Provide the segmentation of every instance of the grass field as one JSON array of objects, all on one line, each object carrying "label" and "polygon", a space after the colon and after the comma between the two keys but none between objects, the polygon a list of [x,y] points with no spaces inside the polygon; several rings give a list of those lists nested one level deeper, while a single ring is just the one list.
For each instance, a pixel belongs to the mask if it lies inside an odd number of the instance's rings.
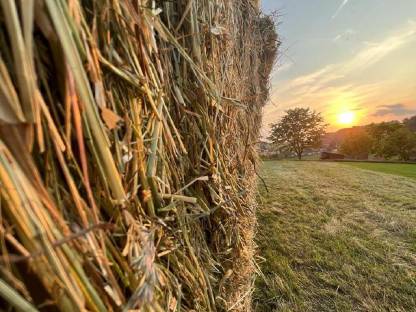
[{"label": "grass field", "polygon": [[355,162],[347,163],[343,163],[359,168],[363,169],[376,171],[385,173],[399,175],[416,179],[416,164],[399,164],[379,163],[375,163]]},{"label": "grass field", "polygon": [[265,259],[259,264],[264,275],[257,278],[254,305],[256,312],[287,311],[416,311],[416,180],[404,177],[365,170],[339,163],[271,161],[263,163],[262,174],[269,189],[269,194],[261,187],[261,202],[258,211],[258,228],[257,241],[260,255]]}]

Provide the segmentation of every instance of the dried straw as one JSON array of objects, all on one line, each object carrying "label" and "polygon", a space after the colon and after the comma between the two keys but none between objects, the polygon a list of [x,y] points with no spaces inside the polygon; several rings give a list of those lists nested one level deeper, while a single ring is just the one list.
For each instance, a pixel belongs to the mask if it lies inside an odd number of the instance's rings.
[{"label": "dried straw", "polygon": [[147,0],[0,0],[0,127],[1,243],[0,296],[18,310],[33,311],[54,308],[63,311],[201,311],[248,310],[253,269],[253,250],[255,170],[256,156],[254,149],[261,117],[261,108],[267,98],[268,78],[276,52],[277,42],[272,21],[260,16],[255,1],[201,0],[154,1]]}]

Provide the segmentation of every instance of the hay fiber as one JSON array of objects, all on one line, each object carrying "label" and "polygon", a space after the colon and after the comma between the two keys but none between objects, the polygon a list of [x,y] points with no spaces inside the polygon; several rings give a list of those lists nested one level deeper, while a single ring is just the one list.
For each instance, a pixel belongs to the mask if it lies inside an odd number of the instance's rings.
[{"label": "hay fiber", "polygon": [[278,44],[272,19],[260,15],[257,2],[250,0],[187,0],[165,1],[135,0],[0,0],[0,184],[1,190],[0,257],[0,309],[38,311],[249,311],[254,267],[253,234],[254,230],[256,142],[261,121],[261,108],[267,98],[269,77]]}]

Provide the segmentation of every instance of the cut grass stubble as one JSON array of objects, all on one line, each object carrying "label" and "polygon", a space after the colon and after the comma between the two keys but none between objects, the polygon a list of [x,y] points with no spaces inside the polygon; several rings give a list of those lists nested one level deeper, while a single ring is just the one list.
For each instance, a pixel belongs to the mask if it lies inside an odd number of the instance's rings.
[{"label": "cut grass stubble", "polygon": [[416,230],[416,181],[403,177],[362,170],[335,163],[303,162],[281,162],[272,161],[264,163],[262,172],[270,192],[262,190],[260,207],[258,212],[259,228],[257,239],[261,254],[265,259],[261,266],[264,275],[258,278],[254,304],[257,311],[411,311],[415,309],[416,273]]}]

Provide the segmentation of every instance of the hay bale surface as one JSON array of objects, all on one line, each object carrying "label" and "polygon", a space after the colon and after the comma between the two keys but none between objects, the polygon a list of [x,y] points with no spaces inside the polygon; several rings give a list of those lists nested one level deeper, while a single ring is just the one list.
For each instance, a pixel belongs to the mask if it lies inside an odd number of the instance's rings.
[{"label": "hay bale surface", "polygon": [[269,74],[276,54],[277,42],[272,20],[260,16],[257,1],[200,0],[196,1],[98,0],[45,0],[25,1],[1,0],[0,5],[0,133],[1,238],[0,295],[4,300],[3,308],[13,306],[18,310],[103,311],[196,311],[249,310],[254,256],[253,246],[256,154],[254,149],[261,120],[261,108],[267,99]]}]

